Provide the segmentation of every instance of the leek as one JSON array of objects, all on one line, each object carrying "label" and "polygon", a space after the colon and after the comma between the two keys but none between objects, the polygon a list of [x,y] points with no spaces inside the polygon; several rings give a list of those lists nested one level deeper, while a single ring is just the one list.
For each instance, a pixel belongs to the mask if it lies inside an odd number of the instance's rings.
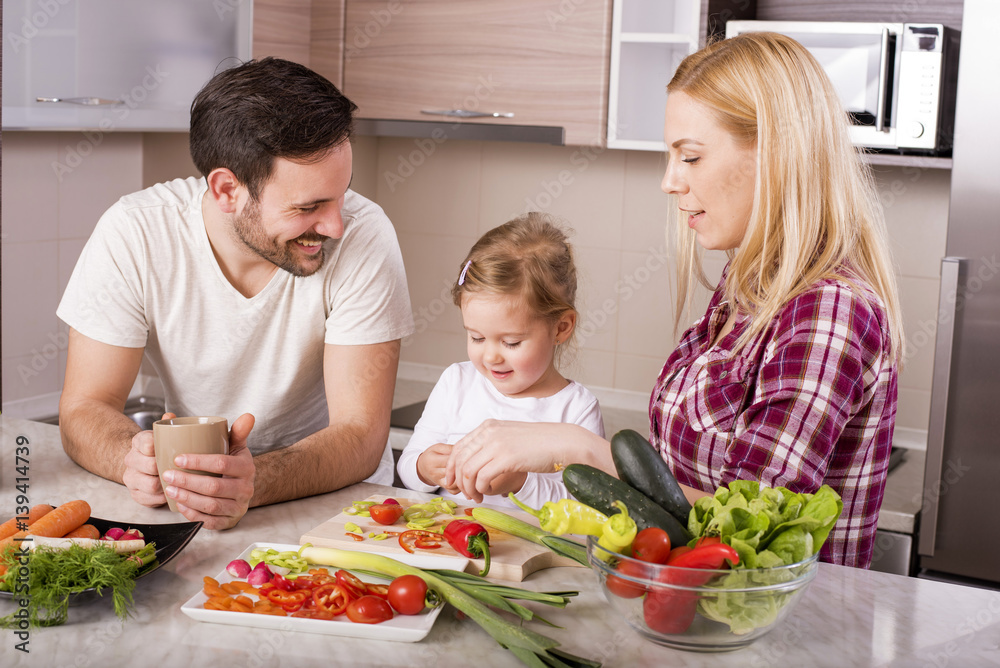
[{"label": "leek", "polygon": [[477,507],[472,509],[472,517],[486,526],[530,541],[543,546],[562,556],[569,558],[585,566],[589,567],[585,545],[543,530],[528,523],[501,512],[487,508]]},{"label": "leek", "polygon": [[[374,572],[393,578],[408,574],[412,574],[422,578],[439,596],[476,622],[503,647],[508,649],[529,666],[560,666],[598,668],[601,664],[554,649],[560,645],[557,641],[506,620],[491,609],[476,596],[480,595],[494,603],[505,598],[495,591],[490,591],[484,587],[474,595],[469,592],[473,585],[456,586],[437,573],[411,566],[382,555],[331,548],[305,547],[301,550],[301,556],[308,562],[313,565]],[[517,609],[504,608],[520,615]],[[497,586],[506,589],[513,588]]]}]

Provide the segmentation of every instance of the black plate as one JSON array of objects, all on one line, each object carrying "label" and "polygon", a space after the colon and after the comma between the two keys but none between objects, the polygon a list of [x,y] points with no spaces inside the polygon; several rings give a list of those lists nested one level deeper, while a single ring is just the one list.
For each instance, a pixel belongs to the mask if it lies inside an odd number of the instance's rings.
[{"label": "black plate", "polygon": [[[86,522],[93,525],[103,534],[109,529],[116,526],[126,529],[132,528],[141,531],[147,543],[156,543],[156,559],[141,570],[136,577],[136,580],[153,572],[167,563],[179,554],[201,528],[203,522],[190,522],[167,524],[144,524],[128,523],[92,517]],[[70,597],[70,604],[85,602],[99,597],[92,587]],[[12,592],[0,591],[0,598],[13,598]]]}]

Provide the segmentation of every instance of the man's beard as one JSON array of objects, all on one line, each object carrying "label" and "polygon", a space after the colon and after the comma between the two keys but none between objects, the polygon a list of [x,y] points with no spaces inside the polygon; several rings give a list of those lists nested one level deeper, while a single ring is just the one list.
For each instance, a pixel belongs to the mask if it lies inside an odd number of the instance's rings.
[{"label": "man's beard", "polygon": [[[294,241],[280,243],[275,239],[269,238],[264,234],[259,203],[250,197],[241,213],[236,216],[233,222],[233,232],[238,240],[247,248],[266,260],[295,276],[303,277],[312,275],[322,267],[325,257],[325,247],[321,247],[315,255],[307,256],[295,252]],[[295,241],[325,241],[327,237],[314,234],[304,234]]]}]

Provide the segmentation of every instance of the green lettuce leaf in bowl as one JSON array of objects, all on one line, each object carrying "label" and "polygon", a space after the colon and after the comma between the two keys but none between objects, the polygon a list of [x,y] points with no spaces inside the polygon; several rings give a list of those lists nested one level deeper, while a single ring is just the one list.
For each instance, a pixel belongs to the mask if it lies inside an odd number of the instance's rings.
[{"label": "green lettuce leaf in bowl", "polygon": [[[740,562],[731,572],[709,585],[720,590],[718,596],[703,598],[699,603],[699,612],[708,619],[729,624],[732,634],[744,634],[773,622],[792,594],[781,590],[781,585],[801,575],[798,569],[780,568],[806,561],[819,552],[842,511],[843,503],[839,495],[825,484],[814,493],[797,493],[782,487],[764,487],[758,482],[740,480],[719,488],[712,497],[698,499],[689,514],[688,528],[693,536],[692,545],[701,537],[716,536],[739,552]],[[775,587],[772,592],[753,591],[762,587]]]}]

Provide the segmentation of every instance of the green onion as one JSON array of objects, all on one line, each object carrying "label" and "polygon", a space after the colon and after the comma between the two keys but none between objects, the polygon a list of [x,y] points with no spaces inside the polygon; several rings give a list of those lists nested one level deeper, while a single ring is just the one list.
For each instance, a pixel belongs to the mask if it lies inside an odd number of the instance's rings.
[{"label": "green onion", "polygon": [[477,507],[472,509],[472,517],[484,525],[546,547],[556,553],[589,567],[585,546],[575,541],[545,531],[528,523],[501,512],[487,508]]},{"label": "green onion", "polygon": [[[520,660],[531,666],[584,666],[597,668],[600,664],[556,650],[559,642],[506,620],[487,606],[483,599],[521,617],[526,608],[511,605],[494,587],[510,590],[515,589],[485,582],[477,586],[463,576],[460,587],[439,573],[407,565],[383,555],[330,548],[309,547],[300,551],[309,564],[372,572],[393,578],[412,573],[422,578],[439,596],[475,621],[503,647],[512,651]],[[516,590],[527,597],[534,593]]]}]

